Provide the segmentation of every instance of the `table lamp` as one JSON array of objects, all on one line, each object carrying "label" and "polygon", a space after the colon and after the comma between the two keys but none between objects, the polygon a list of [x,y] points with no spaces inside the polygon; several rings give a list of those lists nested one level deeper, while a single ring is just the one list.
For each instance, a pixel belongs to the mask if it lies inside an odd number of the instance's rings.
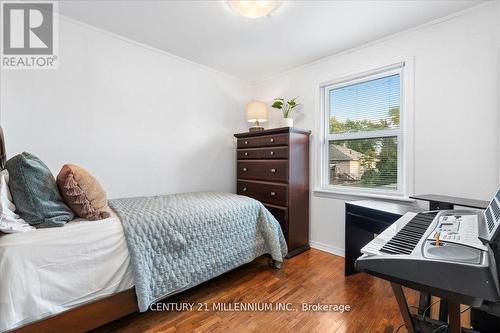
[{"label": "table lamp", "polygon": [[268,118],[268,108],[265,102],[257,101],[252,101],[246,105],[246,117],[248,122],[254,123],[254,126],[249,129],[250,132],[262,131],[264,128],[260,126],[260,122],[265,122]]}]

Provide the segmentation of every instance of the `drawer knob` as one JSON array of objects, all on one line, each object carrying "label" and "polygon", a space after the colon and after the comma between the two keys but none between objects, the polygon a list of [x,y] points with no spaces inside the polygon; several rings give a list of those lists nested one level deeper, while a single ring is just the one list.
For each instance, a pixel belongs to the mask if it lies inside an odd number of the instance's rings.
[{"label": "drawer knob", "polygon": [[270,138],[270,142],[273,143],[275,141],[274,138]]},{"label": "drawer knob", "polygon": [[248,169],[244,167],[242,170],[245,172],[249,171],[248,170]]},{"label": "drawer knob", "polygon": [[270,155],[273,156],[274,155],[274,151],[270,151]]},{"label": "drawer knob", "polygon": [[247,145],[248,143],[248,141],[244,141],[244,144]]},{"label": "drawer knob", "polygon": [[276,193],[274,192],[270,192],[270,195],[273,197],[277,196],[276,195]]},{"label": "drawer knob", "polygon": [[272,168],[274,169],[270,169],[271,174],[272,173],[276,173],[276,169]]},{"label": "drawer knob", "polygon": [[248,152],[245,152],[244,155],[247,156],[248,156]]},{"label": "drawer knob", "polygon": [[247,190],[247,188],[245,187],[241,190],[244,192],[248,191]]}]

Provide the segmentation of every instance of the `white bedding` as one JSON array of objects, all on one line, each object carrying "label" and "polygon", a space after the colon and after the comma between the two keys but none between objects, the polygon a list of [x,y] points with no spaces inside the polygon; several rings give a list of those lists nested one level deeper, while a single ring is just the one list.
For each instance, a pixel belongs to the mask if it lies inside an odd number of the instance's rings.
[{"label": "white bedding", "polygon": [[110,218],[98,221],[90,221],[79,219],[70,222],[61,228],[38,229],[34,232],[0,235],[0,331],[9,330],[26,324],[133,287],[134,283],[129,261],[129,254],[121,223],[114,213]]}]

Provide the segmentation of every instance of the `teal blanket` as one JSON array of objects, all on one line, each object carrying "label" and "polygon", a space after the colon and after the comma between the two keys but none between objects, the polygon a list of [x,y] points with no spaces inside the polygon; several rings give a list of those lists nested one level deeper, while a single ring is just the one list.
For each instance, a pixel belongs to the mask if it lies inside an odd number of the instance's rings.
[{"label": "teal blanket", "polygon": [[207,192],[198,192],[163,196],[116,199],[108,201],[111,207],[121,219],[130,254],[135,283],[135,287],[140,311],[146,311],[152,303],[172,294],[185,290],[251,261],[264,254],[270,254],[274,260],[281,262],[287,253],[287,247],[279,224],[269,211],[259,202],[250,198],[229,193]]}]

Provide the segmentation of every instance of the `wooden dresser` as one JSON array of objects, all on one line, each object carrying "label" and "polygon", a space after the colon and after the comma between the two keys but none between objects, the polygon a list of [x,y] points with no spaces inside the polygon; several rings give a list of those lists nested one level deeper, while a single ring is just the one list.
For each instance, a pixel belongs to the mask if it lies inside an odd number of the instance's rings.
[{"label": "wooden dresser", "polygon": [[310,132],[293,128],[284,127],[256,132],[239,133],[234,135],[237,139],[237,193],[251,197],[261,201],[270,212],[274,215],[281,225],[289,250],[288,259],[310,248],[309,243],[309,140]]}]

